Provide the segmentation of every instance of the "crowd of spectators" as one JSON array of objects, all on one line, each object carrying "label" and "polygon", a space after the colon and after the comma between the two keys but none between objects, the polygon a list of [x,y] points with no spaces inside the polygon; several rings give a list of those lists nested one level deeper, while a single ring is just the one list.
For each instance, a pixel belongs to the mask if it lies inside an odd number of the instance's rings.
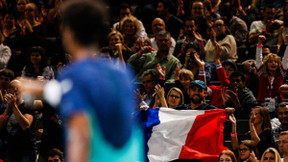
[{"label": "crowd of spectators", "polygon": [[[138,1],[129,0],[118,2],[110,1],[107,6],[110,10],[111,16],[111,25],[107,25],[101,36],[101,52],[94,57],[102,57],[112,62],[118,68],[132,68],[136,77],[130,82],[135,85],[135,98],[138,102],[136,110],[144,111],[148,108],[162,107],[173,108],[177,110],[206,110],[218,108],[224,109],[228,112],[231,123],[231,139],[230,147],[232,151],[223,151],[219,157],[219,161],[224,161],[230,158],[231,161],[264,161],[270,158],[280,161],[281,157],[288,162],[288,103],[283,101],[287,100],[288,88],[287,83],[288,53],[287,45],[288,39],[288,3],[280,0],[156,0]],[[18,78],[22,77],[39,79],[44,82],[56,78],[59,73],[74,60],[64,47],[61,38],[61,17],[60,8],[63,0],[0,0],[0,118],[0,159],[8,161],[36,161],[63,160],[62,123],[61,114],[43,100],[27,101],[21,95]],[[238,120],[246,120],[249,131],[241,135],[236,133],[242,128],[236,128]]]}]

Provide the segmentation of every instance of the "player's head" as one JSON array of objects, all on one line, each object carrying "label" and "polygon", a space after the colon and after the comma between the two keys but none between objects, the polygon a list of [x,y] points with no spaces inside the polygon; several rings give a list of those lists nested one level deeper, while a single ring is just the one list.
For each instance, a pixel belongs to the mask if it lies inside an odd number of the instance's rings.
[{"label": "player's head", "polygon": [[103,30],[107,27],[109,20],[107,14],[106,8],[104,4],[101,0],[80,0],[82,1],[74,0],[69,0],[71,1],[66,1],[62,8],[62,25],[63,43],[65,47],[71,50],[71,47],[76,44],[82,47],[88,47],[90,48],[96,46],[96,49],[98,44],[103,37]]}]

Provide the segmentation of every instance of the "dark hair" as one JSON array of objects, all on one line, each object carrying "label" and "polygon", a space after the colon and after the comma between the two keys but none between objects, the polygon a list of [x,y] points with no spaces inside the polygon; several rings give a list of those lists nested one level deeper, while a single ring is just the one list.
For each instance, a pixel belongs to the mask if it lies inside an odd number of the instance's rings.
[{"label": "dark hair", "polygon": [[10,77],[9,78],[11,82],[15,77],[14,72],[8,69],[4,69],[0,71],[0,76],[2,76],[2,75],[6,77]]},{"label": "dark hair", "polygon": [[288,102],[282,102],[278,104],[277,109],[277,113],[278,111],[278,110],[281,106],[281,108],[285,107],[284,108],[288,105]]},{"label": "dark hair", "polygon": [[[228,16],[229,21],[232,17],[235,9],[235,8],[232,3],[231,0],[224,0],[224,1],[222,0],[219,7],[219,12],[221,16]],[[229,6],[228,4],[229,2]]]},{"label": "dark hair", "polygon": [[196,26],[195,18],[194,20],[191,16],[189,17],[188,17],[184,20],[183,27],[184,29],[186,21],[194,21]]},{"label": "dark hair", "polygon": [[280,107],[286,107],[284,106],[288,105],[288,102],[282,102],[277,106]]},{"label": "dark hair", "polygon": [[53,156],[58,155],[61,161],[62,162],[63,160],[63,152],[62,152],[58,149],[56,148],[54,148],[50,150],[47,154],[47,159],[48,161],[48,157],[55,157]]},{"label": "dark hair", "polygon": [[151,75],[151,79],[153,83],[159,83],[160,79],[160,75],[159,72],[154,69],[149,69],[145,71],[144,70],[143,77],[144,77],[148,75]]},{"label": "dark hair", "polygon": [[252,109],[259,109],[260,115],[262,116],[263,120],[263,122],[261,126],[262,131],[267,130],[271,130],[272,128],[271,124],[271,120],[269,112],[267,108],[259,106],[257,106]]},{"label": "dark hair", "polygon": [[45,49],[40,46],[36,46],[32,47],[29,53],[29,55],[25,70],[25,71],[27,74],[31,74],[30,78],[31,77],[37,77],[38,74],[35,73],[34,67],[32,63],[30,58],[31,58],[32,53],[39,53],[41,56],[41,60],[39,64],[40,64],[39,71],[40,69],[39,73],[42,74],[45,67],[47,66],[46,53]]},{"label": "dark hair", "polygon": [[245,77],[244,74],[239,71],[236,71],[234,72],[230,75],[229,80],[233,79],[232,78],[232,77],[236,77],[240,76],[243,83],[245,81]]},{"label": "dark hair", "polygon": [[127,8],[131,11],[129,12],[133,11],[131,10],[131,6],[129,4],[125,3],[121,3],[120,6],[120,10],[124,9],[128,9]]},{"label": "dark hair", "polygon": [[257,146],[255,142],[252,140],[243,140],[243,142],[242,140],[240,144],[242,144],[249,148],[250,151],[254,151],[256,157],[259,157],[259,153],[257,147],[255,146]]},{"label": "dark hair", "polygon": [[104,31],[108,26],[108,13],[104,4],[101,0],[82,0],[80,1],[75,0],[71,1],[66,1],[63,6],[61,12],[62,10],[62,21],[63,29],[68,28],[74,35],[76,41],[83,46],[93,46],[99,44],[102,39],[106,36]]},{"label": "dark hair", "polygon": [[264,12],[267,8],[274,9],[272,8],[276,9],[274,5],[270,3],[266,5],[263,10]]},{"label": "dark hair", "polygon": [[159,0],[158,3],[163,3],[164,8],[168,8],[169,13],[174,14],[175,12],[175,5],[173,1],[171,0]]}]

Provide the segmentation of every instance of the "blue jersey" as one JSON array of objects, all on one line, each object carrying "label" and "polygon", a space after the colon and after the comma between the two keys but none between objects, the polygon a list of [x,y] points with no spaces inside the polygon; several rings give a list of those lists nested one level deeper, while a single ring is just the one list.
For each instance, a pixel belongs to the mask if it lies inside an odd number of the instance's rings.
[{"label": "blue jersey", "polygon": [[132,76],[123,68],[116,67],[108,62],[101,60],[87,59],[75,63],[69,66],[59,77],[62,89],[61,110],[64,120],[77,113],[83,113],[87,114],[92,134],[91,153],[91,161],[143,161],[143,148],[141,134],[134,129],[135,127],[134,122],[132,119],[132,112],[135,105],[133,97],[133,87],[131,83]]}]

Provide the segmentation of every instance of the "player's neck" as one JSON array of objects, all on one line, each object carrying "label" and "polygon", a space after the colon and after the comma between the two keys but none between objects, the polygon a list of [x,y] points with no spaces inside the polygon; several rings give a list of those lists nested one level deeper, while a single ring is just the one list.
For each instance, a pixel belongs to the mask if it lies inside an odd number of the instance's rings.
[{"label": "player's neck", "polygon": [[95,56],[96,53],[97,55],[97,50],[98,52],[97,48],[78,48],[78,49],[74,51],[73,56],[74,56],[74,60],[78,61],[88,58]]}]

